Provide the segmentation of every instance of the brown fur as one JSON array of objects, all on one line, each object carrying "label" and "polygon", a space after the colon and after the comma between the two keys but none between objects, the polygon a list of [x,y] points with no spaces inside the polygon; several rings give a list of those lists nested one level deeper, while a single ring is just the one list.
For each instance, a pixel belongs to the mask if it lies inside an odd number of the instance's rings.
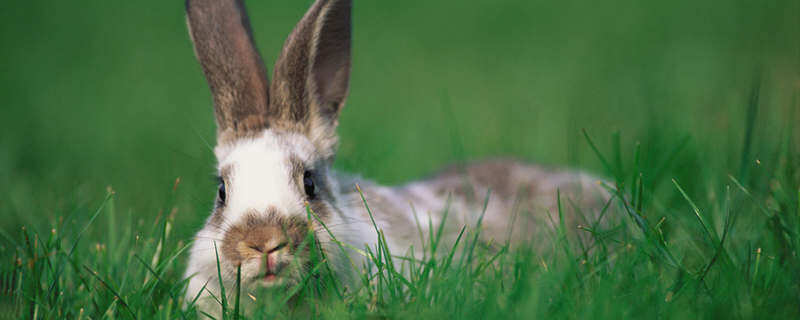
[{"label": "brown fur", "polygon": [[273,82],[271,88],[275,93],[270,102],[281,114],[280,118],[290,122],[308,122],[309,117],[321,117],[330,122],[334,122],[346,98],[349,82],[350,60],[350,35],[351,21],[350,17],[351,5],[350,1],[337,1],[317,1],[308,11],[287,39],[281,54],[276,63]]},{"label": "brown fur", "polygon": [[297,250],[305,238],[308,230],[308,223],[303,219],[294,217],[288,218],[276,213],[274,208],[267,213],[258,213],[254,212],[247,215],[243,222],[230,227],[226,232],[221,248],[222,255],[235,266],[245,261],[266,254],[273,248],[283,243],[287,243],[291,251]]},{"label": "brown fur", "polygon": [[217,123],[220,132],[230,129],[241,132],[262,129],[267,125],[265,116],[268,112],[269,93],[265,67],[253,41],[251,28],[242,0],[230,1],[206,0],[190,0],[186,2],[187,21],[197,57],[201,64],[213,96]]},{"label": "brown fur", "polygon": [[202,66],[212,92],[218,128],[218,143],[227,143],[248,137],[267,128],[283,131],[299,132],[308,136],[326,158],[332,158],[337,142],[335,131],[338,116],[347,96],[349,86],[350,56],[351,0],[318,0],[301,20],[288,38],[274,69],[274,80],[270,86],[265,67],[253,41],[252,32],[244,4],[241,0],[187,0],[187,20],[197,56]]},{"label": "brown fur", "polygon": [[[598,179],[583,173],[528,164],[510,159],[493,159],[480,162],[453,166],[430,178],[413,184],[424,188],[442,199],[449,199],[450,214],[447,219],[450,227],[455,229],[449,234],[456,235],[461,225],[474,225],[477,215],[483,212],[484,205],[488,205],[483,226],[485,240],[503,241],[510,240],[515,243],[535,241],[534,237],[542,237],[553,231],[559,220],[559,192],[564,223],[570,238],[587,242],[586,232],[578,227],[590,225],[596,221],[610,195],[597,185]],[[386,212],[408,210],[385,202],[379,195],[366,191],[371,196],[369,204],[378,211]],[[392,188],[392,193],[403,195],[410,202],[421,202],[409,192],[409,186]],[[407,231],[398,233],[415,233],[415,225],[407,225]],[[404,225],[398,221],[391,224],[396,227]],[[490,200],[484,203],[488,194]]]},{"label": "brown fur", "polygon": [[505,198],[512,196],[516,191],[513,184],[507,183],[512,180],[513,171],[517,166],[517,162],[505,159],[498,159],[475,164],[463,165],[454,165],[442,171],[442,172],[435,177],[440,180],[446,180],[450,182],[442,185],[435,193],[442,195],[452,194],[466,198],[474,198],[477,194],[476,187],[483,187],[492,190],[492,193],[502,196]]}]

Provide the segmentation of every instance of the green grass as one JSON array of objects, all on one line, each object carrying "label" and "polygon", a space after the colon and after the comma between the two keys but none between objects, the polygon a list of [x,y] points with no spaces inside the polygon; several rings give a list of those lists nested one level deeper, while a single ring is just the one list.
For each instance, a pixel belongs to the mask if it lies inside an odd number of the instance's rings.
[{"label": "green grass", "polygon": [[[390,184],[413,180],[454,161],[500,155],[585,169],[604,175],[617,195],[604,218],[615,223],[582,229],[596,239],[597,247],[585,252],[566,242],[566,225],[543,236],[547,246],[505,250],[502,243],[489,248],[476,241],[477,226],[467,226],[452,254],[432,255],[437,237],[427,238],[428,254],[415,263],[391,261],[387,247],[369,248],[371,266],[360,291],[345,291],[318,256],[317,273],[289,296],[284,292],[258,292],[256,314],[280,317],[461,318],[797,318],[800,314],[800,206],[800,4],[796,1],[753,2],[741,0],[674,1],[659,3],[619,0],[590,5],[571,1],[478,0],[456,6],[446,1],[357,1],[354,11],[354,59],[351,95],[341,118],[342,143],[335,167]],[[0,3],[0,98],[0,215],[0,318],[196,318],[194,311],[182,311],[186,250],[192,235],[203,223],[213,202],[213,122],[211,100],[185,30],[182,1],[90,2],[78,6],[59,2],[30,1]],[[248,1],[255,34],[265,60],[273,62],[285,37],[311,1]],[[251,298],[243,292],[226,302],[229,318],[236,318],[238,306]]]},{"label": "green grass", "polygon": [[[345,289],[339,279],[331,275],[324,256],[312,257],[312,271],[304,281],[287,291],[240,292],[237,284],[234,302],[221,296],[220,304],[229,319],[243,318],[239,300],[257,297],[255,310],[249,318],[340,317],[440,318],[537,317],[583,318],[655,317],[792,318],[797,316],[799,258],[795,255],[800,244],[800,192],[793,167],[781,166],[767,176],[772,187],[764,193],[746,188],[738,178],[730,176],[709,192],[716,194],[697,205],[676,179],[671,184],[682,200],[675,203],[680,209],[659,211],[642,178],[651,175],[651,169],[636,171],[605,159],[622,159],[623,155],[612,153],[609,157],[597,154],[609,168],[617,168],[615,195],[607,212],[625,217],[604,228],[597,224],[583,229],[593,237],[594,249],[581,249],[569,244],[564,223],[545,238],[550,240],[543,250],[524,245],[510,249],[507,243],[489,246],[478,240],[481,225],[463,226],[454,245],[440,242],[441,228],[430,232],[424,256],[396,260],[383,239],[374,248],[364,248],[369,260],[361,278],[362,286],[356,290]],[[4,305],[5,310],[26,318],[196,318],[194,309],[182,310],[184,284],[177,259],[183,258],[188,244],[170,234],[175,221],[173,215],[160,215],[154,223],[108,225],[108,235],[116,234],[118,240],[79,246],[82,237],[89,228],[103,228],[96,224],[96,217],[116,218],[114,194],[112,190],[93,213],[73,228],[58,224],[48,233],[22,229],[22,239],[7,238],[14,248],[14,266],[5,268],[2,285],[12,300]],[[782,164],[797,161],[786,153],[794,141],[789,140],[777,157]],[[315,244],[312,233],[307,243]],[[308,219],[317,219],[310,210]]]}]

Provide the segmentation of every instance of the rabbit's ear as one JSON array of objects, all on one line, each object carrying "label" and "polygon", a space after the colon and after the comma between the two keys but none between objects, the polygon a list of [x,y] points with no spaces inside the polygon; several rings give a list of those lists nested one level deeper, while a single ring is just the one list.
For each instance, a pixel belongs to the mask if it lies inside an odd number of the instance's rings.
[{"label": "rabbit's ear", "polygon": [[348,92],[351,54],[351,0],[317,0],[297,25],[287,40],[276,64],[273,78],[271,104],[274,110],[281,113],[281,119],[300,124],[313,136],[332,134],[316,132],[320,126],[328,127],[323,131],[335,129],[339,112],[344,104]]},{"label": "rabbit's ear", "polygon": [[197,58],[201,64],[213,96],[218,133],[229,131],[239,134],[266,128],[269,111],[269,82],[265,67],[253,41],[250,23],[242,0],[186,0],[187,22]]}]

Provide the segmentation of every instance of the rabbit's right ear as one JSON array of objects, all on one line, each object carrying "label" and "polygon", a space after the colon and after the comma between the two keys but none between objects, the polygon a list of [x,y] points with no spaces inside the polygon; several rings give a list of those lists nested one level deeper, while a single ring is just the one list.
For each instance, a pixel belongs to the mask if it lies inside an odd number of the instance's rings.
[{"label": "rabbit's right ear", "polygon": [[337,139],[335,129],[338,123],[338,117],[348,95],[351,58],[351,16],[352,0],[316,0],[300,21],[287,39],[276,63],[271,88],[272,94],[270,104],[280,122],[284,127],[293,127],[306,134],[322,153],[329,156],[333,155]]},{"label": "rabbit's right ear", "polygon": [[200,62],[213,96],[218,133],[218,138],[225,134],[241,135],[268,127],[269,101],[269,82],[265,67],[253,41],[250,23],[242,0],[186,0],[187,23],[197,57]]}]

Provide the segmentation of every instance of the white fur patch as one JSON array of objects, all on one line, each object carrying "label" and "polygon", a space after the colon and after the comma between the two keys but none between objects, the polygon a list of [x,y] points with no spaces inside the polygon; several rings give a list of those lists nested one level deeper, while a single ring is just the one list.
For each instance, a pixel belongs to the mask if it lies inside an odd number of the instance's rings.
[{"label": "white fur patch", "polygon": [[264,213],[271,207],[275,208],[280,215],[304,214],[304,194],[300,194],[294,184],[299,183],[298,177],[293,177],[291,158],[295,157],[303,162],[310,162],[313,150],[313,146],[309,140],[302,135],[294,134],[285,134],[277,135],[266,129],[260,137],[253,139],[243,139],[232,145],[220,146],[216,148],[215,152],[219,161],[219,171],[229,170],[230,174],[227,178],[227,192],[226,207],[223,214],[227,223],[235,224],[248,212],[254,212]]}]

